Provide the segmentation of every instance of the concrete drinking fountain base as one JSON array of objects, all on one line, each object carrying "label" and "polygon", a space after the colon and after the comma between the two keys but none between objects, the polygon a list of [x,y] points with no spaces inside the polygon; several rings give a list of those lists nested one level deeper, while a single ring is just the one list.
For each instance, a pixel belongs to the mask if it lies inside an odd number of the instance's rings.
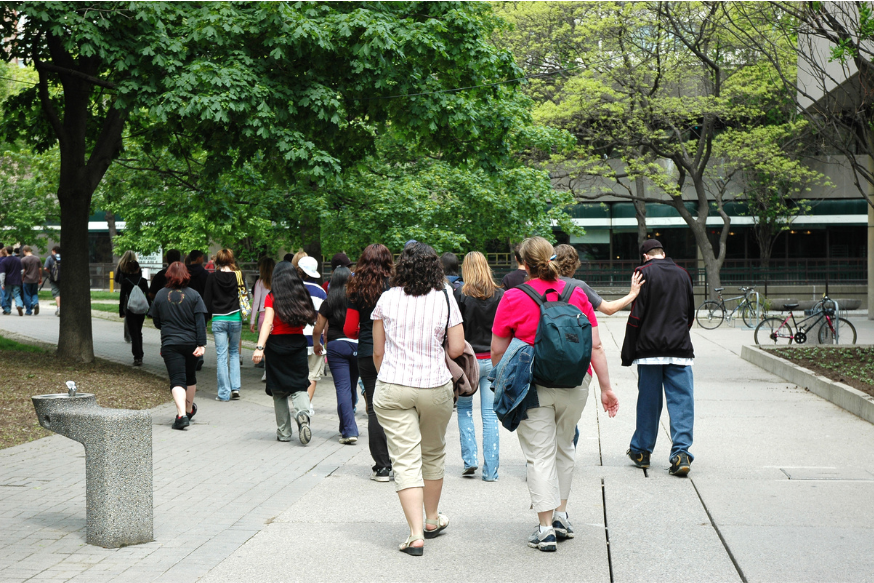
[{"label": "concrete drinking fountain base", "polygon": [[69,394],[50,394],[33,396],[32,400],[41,426],[83,444],[86,452],[86,493],[87,543],[103,547],[114,548],[153,541],[152,417],[146,411],[99,408],[94,394],[76,394],[74,383],[70,389]]}]

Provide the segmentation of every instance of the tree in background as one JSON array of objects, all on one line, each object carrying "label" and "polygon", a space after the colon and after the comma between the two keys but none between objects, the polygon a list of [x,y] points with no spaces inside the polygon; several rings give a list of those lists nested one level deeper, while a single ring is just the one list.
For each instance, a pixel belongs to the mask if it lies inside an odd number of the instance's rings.
[{"label": "tree in background", "polygon": [[[580,200],[613,196],[637,203],[666,203],[675,208],[695,237],[711,288],[719,286],[730,222],[722,195],[711,201],[714,167],[721,163],[716,156],[743,157],[731,148],[751,141],[766,112],[786,100],[785,87],[768,70],[771,64],[737,41],[726,13],[733,8],[715,3],[626,3],[622,2],[566,3],[500,3],[496,11],[517,26],[506,38],[526,72],[539,76],[527,90],[537,103],[533,118],[538,122],[569,131],[577,138],[577,147],[570,155],[554,156],[547,162],[560,174],[567,175],[566,185]],[[724,221],[717,241],[711,240],[707,220],[715,212]],[[786,45],[779,54],[786,66],[794,61],[794,52]],[[773,10],[768,3],[756,3],[755,9],[764,15]],[[745,137],[739,140],[722,139],[727,129]],[[696,210],[688,210],[684,196],[692,199]]]},{"label": "tree in background", "polygon": [[65,276],[62,282],[65,305],[59,333],[58,354],[84,361],[93,360],[88,269],[88,218],[93,195],[110,165],[123,149],[126,122],[133,119],[144,148],[181,148],[196,140],[207,153],[203,169],[209,177],[258,159],[263,171],[283,176],[295,192],[315,188],[374,151],[375,138],[385,126],[427,151],[440,151],[447,161],[485,168],[496,168],[510,153],[505,137],[520,114],[514,84],[504,82],[520,75],[509,52],[496,49],[489,39],[500,24],[487,5],[472,3],[210,3],[32,2],[4,2],[0,15],[4,59],[22,59],[36,68],[40,82],[6,99],[1,127],[8,141],[23,140],[39,153],[59,144],[60,174],[58,183]]}]

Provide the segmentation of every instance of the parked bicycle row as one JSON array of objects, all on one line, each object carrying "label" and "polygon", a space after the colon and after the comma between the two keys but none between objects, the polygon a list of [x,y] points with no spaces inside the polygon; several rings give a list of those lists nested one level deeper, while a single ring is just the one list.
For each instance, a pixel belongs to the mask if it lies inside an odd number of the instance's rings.
[{"label": "parked bicycle row", "polygon": [[[741,295],[724,299],[722,293],[725,288],[715,288],[718,300],[705,300],[696,310],[696,320],[702,329],[715,329],[727,320],[730,324],[739,316],[748,328],[755,328],[754,337],[756,344],[769,345],[805,344],[814,340],[820,344],[856,344],[857,334],[854,326],[850,321],[838,315],[838,304],[825,294],[809,311],[805,311],[806,317],[798,322],[793,311],[799,308],[799,303],[784,303],[777,306],[770,306],[771,310],[776,309],[789,314],[781,317],[769,315],[768,309],[754,286],[739,288]],[[726,302],[737,302],[732,309],[727,308]]]}]

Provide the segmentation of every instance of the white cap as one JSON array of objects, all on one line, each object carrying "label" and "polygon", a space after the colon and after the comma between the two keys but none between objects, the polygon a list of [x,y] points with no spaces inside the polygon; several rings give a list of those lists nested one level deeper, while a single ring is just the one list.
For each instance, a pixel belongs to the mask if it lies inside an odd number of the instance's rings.
[{"label": "white cap", "polygon": [[319,278],[321,277],[318,271],[318,263],[315,257],[306,256],[299,260],[298,265],[308,276],[315,278]]}]

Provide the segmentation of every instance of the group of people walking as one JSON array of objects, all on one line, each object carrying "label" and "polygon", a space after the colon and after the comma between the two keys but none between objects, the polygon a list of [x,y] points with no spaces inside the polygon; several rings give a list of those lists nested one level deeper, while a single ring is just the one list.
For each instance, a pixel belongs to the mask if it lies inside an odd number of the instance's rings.
[{"label": "group of people walking", "polygon": [[19,316],[27,316],[38,315],[40,310],[38,294],[45,282],[49,281],[52,296],[56,304],[55,316],[60,316],[60,246],[54,246],[43,264],[30,245],[23,245],[16,248],[12,246],[0,246],[0,303],[3,315],[11,315],[13,307],[17,310]]},{"label": "group of people walking", "polygon": [[[567,244],[554,247],[542,237],[530,237],[515,248],[519,268],[497,285],[485,256],[476,251],[465,255],[459,276],[456,256],[440,256],[427,244],[410,240],[395,261],[389,249],[379,243],[366,246],[354,266],[342,252],[333,257],[331,281],[319,287],[316,259],[303,254],[287,255],[281,262],[262,258],[254,290],[250,329],[259,333],[252,361],[265,367],[266,392],[273,397],[278,441],[291,441],[295,427],[304,446],[312,439],[312,395],[327,360],[336,388],[340,443],[355,445],[360,433],[355,417],[358,380],[362,383],[368,422],[368,443],[373,462],[371,479],[387,483],[393,478],[410,534],[398,548],[409,555],[423,555],[424,541],[445,531],[451,522],[440,510],[445,464],[447,429],[456,401],[464,477],[475,476],[482,459],[482,480],[489,482],[499,479],[499,423],[517,434],[526,462],[528,490],[539,521],[527,544],[542,551],[556,551],[558,541],[575,537],[568,511],[579,423],[594,375],[598,379],[601,407],[613,418],[620,406],[611,385],[605,350],[599,334],[596,310],[607,315],[633,303],[621,356],[623,366],[638,365],[637,427],[627,453],[635,466],[647,468],[656,441],[664,391],[671,419],[671,474],[683,476],[690,471],[693,415],[691,326],[693,315],[691,278],[665,256],[660,242],[650,239],[640,248],[644,262],[632,276],[630,293],[618,300],[604,301],[588,284],[572,277],[580,265],[577,251]],[[249,297],[232,251],[224,249],[216,254],[215,271],[204,278],[203,291],[196,289],[194,271],[168,252],[169,266],[146,287],[137,266],[122,258],[122,304],[129,307],[136,288],[152,299],[149,314],[161,332],[161,353],[167,368],[177,413],[172,427],[183,430],[195,414],[196,373],[206,345],[206,322],[211,316],[218,360],[218,401],[238,399],[240,394],[239,341]],[[142,360],[142,315],[126,313],[136,359]],[[473,418],[473,401],[478,393],[482,418],[482,456]]]}]

